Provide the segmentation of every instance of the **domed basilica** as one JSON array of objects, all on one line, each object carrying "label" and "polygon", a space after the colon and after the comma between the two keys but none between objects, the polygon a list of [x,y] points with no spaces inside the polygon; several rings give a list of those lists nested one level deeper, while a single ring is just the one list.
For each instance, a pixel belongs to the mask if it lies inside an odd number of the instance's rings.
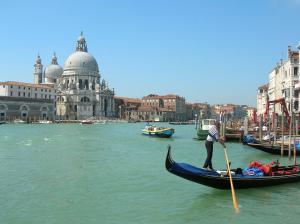
[{"label": "domed basilica", "polygon": [[55,88],[56,94],[56,115],[61,119],[80,120],[93,117],[97,118],[102,117],[113,117],[115,112],[114,97],[114,90],[109,88],[107,82],[101,79],[98,64],[94,57],[88,52],[86,41],[82,34],[82,32],[77,41],[76,51],[70,55],[65,62],[63,68],[58,65],[56,54],[53,55],[51,64],[47,67],[42,75],[42,65],[39,55],[36,61],[34,75],[35,83],[40,83],[45,77],[45,84],[51,85]]}]

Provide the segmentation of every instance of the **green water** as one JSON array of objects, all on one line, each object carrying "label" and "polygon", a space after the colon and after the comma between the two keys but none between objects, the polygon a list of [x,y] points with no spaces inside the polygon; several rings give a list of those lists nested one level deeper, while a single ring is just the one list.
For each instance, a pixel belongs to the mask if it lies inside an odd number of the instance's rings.
[{"label": "green water", "polygon": [[[298,223],[300,216],[300,183],[258,189],[240,190],[236,191],[241,212],[237,214],[233,211],[230,191],[219,190],[200,185],[180,178],[169,173],[165,170],[164,163],[168,143],[172,146],[174,160],[180,162],[186,162],[202,167],[206,154],[203,142],[196,141],[192,139],[196,134],[192,125],[174,126],[176,130],[174,137],[170,139],[153,138],[141,135],[141,130],[144,124],[117,124],[81,125],[77,124],[29,125],[0,125],[0,224],[51,224],[138,223],[172,224],[195,223],[199,224],[212,223]],[[250,161],[255,159],[265,163],[280,158],[234,143],[227,145],[230,159],[233,167],[245,167]],[[214,168],[225,168],[224,152],[216,144],[214,152],[213,162]],[[283,165],[287,163],[287,159],[280,159]]]}]

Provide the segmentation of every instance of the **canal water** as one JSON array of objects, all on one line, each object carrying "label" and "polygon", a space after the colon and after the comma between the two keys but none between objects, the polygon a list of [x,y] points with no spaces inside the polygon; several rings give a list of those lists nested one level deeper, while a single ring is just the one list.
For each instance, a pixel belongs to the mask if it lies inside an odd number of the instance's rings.
[{"label": "canal water", "polygon": [[[22,124],[0,125],[0,223],[7,224],[53,224],[140,223],[170,224],[195,223],[244,223],[298,223],[300,216],[300,183],[258,189],[236,190],[241,213],[237,214],[233,210],[230,191],[219,190],[200,185],[180,178],[167,172],[164,166],[165,157],[167,152],[167,145],[171,144],[174,161],[185,162],[198,166],[202,166],[206,154],[203,142],[192,140],[195,135],[195,130],[193,125],[172,126],[176,129],[173,139],[162,139],[144,136],[140,133],[145,123],[128,124],[124,123],[110,123],[94,125],[66,124],[54,124],[26,125]],[[232,167],[245,167],[251,160],[257,160],[264,163],[279,159],[282,164],[288,164],[288,160],[261,152],[236,143],[229,143],[227,147]],[[214,153],[213,162],[214,168],[225,168],[224,152],[216,143]]]}]

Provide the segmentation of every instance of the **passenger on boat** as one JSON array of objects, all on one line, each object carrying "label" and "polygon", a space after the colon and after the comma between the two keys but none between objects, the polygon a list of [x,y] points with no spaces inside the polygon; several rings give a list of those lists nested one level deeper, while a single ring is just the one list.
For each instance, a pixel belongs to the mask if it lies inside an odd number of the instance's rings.
[{"label": "passenger on boat", "polygon": [[225,147],[224,140],[222,137],[221,139],[219,135],[220,123],[216,121],[215,121],[213,125],[210,128],[208,132],[208,135],[205,142],[205,146],[207,151],[207,155],[203,168],[213,170],[212,162],[213,150],[213,143],[214,141],[218,142],[224,147]]}]

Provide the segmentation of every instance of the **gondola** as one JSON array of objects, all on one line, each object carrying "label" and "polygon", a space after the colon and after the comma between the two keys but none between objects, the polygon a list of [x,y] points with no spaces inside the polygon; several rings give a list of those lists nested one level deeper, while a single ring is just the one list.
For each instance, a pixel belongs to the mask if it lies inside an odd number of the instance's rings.
[{"label": "gondola", "polygon": [[[196,183],[219,189],[230,189],[230,181],[229,176],[226,175],[226,171],[211,171],[193,166],[185,163],[177,163],[172,159],[170,146],[166,158],[165,165],[166,169],[173,174],[181,177],[190,181],[196,182]],[[242,174],[236,174],[232,175],[233,182],[235,189],[251,188],[255,188],[262,187],[271,186],[300,181],[300,165],[294,165],[292,166],[278,166],[274,171],[272,176],[245,176]],[[232,169],[231,172],[236,173],[237,169]]]},{"label": "gondola", "polygon": [[[279,155],[281,155],[281,146],[279,145],[272,145],[268,143],[249,143],[245,144],[253,148],[269,153]],[[289,151],[288,147],[286,146],[285,145],[283,151],[284,155],[288,155]],[[296,156],[300,156],[300,149],[297,149],[296,147]],[[291,151],[291,155],[295,154],[294,153],[294,149],[292,145]]]}]

